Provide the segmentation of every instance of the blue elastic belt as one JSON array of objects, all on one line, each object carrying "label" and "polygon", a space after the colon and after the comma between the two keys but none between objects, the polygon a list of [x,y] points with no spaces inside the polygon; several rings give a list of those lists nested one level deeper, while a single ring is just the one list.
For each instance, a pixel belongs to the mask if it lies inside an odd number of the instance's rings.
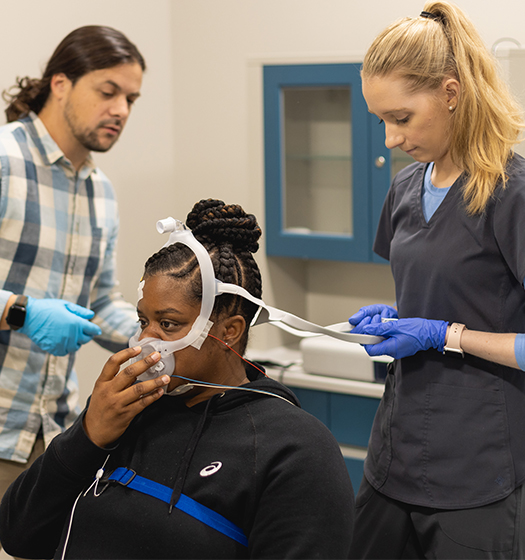
[{"label": "blue elastic belt", "polygon": [[[219,514],[185,495],[181,493],[179,501],[173,506],[218,531],[231,538],[243,545],[248,547],[248,540],[240,528]],[[109,480],[113,480],[129,488],[133,489],[161,500],[169,504],[171,499],[172,489],[166,486],[138,475],[133,470],[123,467],[119,467],[109,476]]]}]

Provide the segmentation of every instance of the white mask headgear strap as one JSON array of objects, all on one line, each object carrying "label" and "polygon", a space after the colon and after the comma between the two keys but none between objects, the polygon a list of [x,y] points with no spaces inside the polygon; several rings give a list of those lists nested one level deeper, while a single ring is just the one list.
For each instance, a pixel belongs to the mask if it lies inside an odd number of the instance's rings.
[{"label": "white mask headgear strap", "polygon": [[[197,259],[200,269],[202,284],[202,295],[200,312],[192,326],[189,333],[182,338],[174,341],[158,341],[156,347],[163,357],[176,351],[191,346],[200,349],[213,323],[209,321],[214,306],[215,296],[215,276],[211,259],[206,249],[193,235],[191,231],[180,221],[170,217],[157,222],[157,230],[160,234],[169,232],[170,236],[163,248],[176,243],[182,243],[193,251]],[[138,294],[138,300],[142,299],[143,293],[144,279],[139,283]],[[129,343],[139,344],[140,329]]]},{"label": "white mask headgear strap", "polygon": [[298,317],[292,314],[268,305],[261,300],[253,296],[246,290],[240,286],[221,282],[217,280],[216,285],[217,295],[224,293],[234,294],[245,298],[259,306],[258,310],[251,323],[251,326],[267,323],[280,328],[298,337],[309,337],[323,335],[327,335],[340,340],[362,344],[374,344],[383,340],[383,337],[369,335],[353,334],[349,331],[354,327],[347,322],[338,323],[324,327]]}]

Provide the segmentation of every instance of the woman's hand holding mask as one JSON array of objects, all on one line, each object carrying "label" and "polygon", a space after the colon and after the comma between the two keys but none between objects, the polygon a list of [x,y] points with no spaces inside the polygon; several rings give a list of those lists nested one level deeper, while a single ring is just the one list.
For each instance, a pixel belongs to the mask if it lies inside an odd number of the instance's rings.
[{"label": "woman's hand holding mask", "polygon": [[136,383],[137,377],[143,373],[159,360],[161,355],[155,351],[142,360],[131,364],[119,371],[121,366],[131,358],[140,354],[141,349],[137,346],[120,351],[109,358],[95,384],[83,422],[84,430],[93,443],[103,448],[117,440],[125,431],[135,416],[151,404],[160,398],[164,393],[163,387],[169,383],[170,378],[166,375],[144,382]]}]

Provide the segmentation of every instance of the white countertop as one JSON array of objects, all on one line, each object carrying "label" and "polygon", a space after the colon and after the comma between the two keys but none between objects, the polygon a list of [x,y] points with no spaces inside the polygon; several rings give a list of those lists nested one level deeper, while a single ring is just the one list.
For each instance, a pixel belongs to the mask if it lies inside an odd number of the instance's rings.
[{"label": "white countertop", "polygon": [[305,373],[302,367],[301,351],[285,347],[277,347],[266,351],[251,350],[247,352],[246,357],[250,360],[262,363],[266,370],[268,376],[288,386],[301,388],[377,398],[381,398],[384,391],[384,384],[380,383],[353,380]]}]

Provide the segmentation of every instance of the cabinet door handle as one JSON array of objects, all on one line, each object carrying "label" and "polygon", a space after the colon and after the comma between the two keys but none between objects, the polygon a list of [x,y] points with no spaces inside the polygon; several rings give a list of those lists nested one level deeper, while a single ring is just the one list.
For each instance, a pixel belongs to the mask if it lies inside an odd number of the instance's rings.
[{"label": "cabinet door handle", "polygon": [[380,156],[375,159],[375,165],[377,168],[381,168],[385,165],[386,161],[386,159],[384,156]]}]

